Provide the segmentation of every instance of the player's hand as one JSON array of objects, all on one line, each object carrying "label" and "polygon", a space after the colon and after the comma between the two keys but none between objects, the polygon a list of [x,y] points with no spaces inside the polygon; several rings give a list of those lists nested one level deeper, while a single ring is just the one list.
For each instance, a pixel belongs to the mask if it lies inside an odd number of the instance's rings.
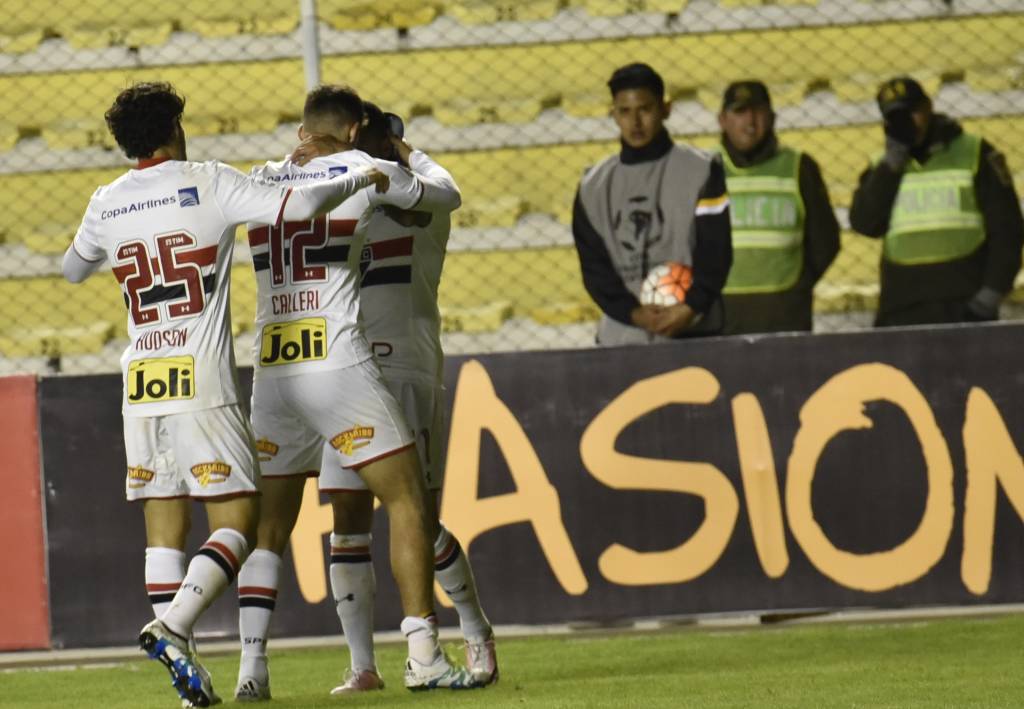
[{"label": "player's hand", "polygon": [[637,305],[631,312],[631,320],[634,325],[647,331],[652,333],[656,332],[655,327],[661,313],[664,309],[663,306],[653,305]]},{"label": "player's hand", "polygon": [[332,136],[316,134],[311,134],[304,139],[289,156],[291,161],[297,165],[303,166],[315,158],[330,155],[344,150],[346,146]]},{"label": "player's hand", "polygon": [[390,140],[403,164],[408,165],[411,154],[414,149],[404,138],[400,138],[394,135],[390,135]]},{"label": "player's hand", "polygon": [[679,303],[663,308],[656,318],[653,332],[668,337],[673,337],[682,332],[695,323],[697,313],[685,303]]},{"label": "player's hand", "polygon": [[385,193],[389,188],[389,177],[386,173],[382,172],[376,168],[371,168],[367,170],[366,175],[374,186],[377,193]]}]

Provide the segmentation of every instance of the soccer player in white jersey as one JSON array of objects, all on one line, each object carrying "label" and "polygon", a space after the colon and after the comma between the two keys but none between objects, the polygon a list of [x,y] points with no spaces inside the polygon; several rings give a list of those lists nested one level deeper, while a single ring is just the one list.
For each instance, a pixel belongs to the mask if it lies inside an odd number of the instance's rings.
[{"label": "soccer player in white jersey", "polygon": [[[401,405],[416,441],[437,530],[434,546],[436,578],[453,603],[459,615],[469,669],[483,685],[498,680],[498,669],[492,628],[481,607],[471,566],[457,539],[438,520],[438,496],[444,479],[439,447],[444,432],[442,378],[443,356],[440,339],[440,315],[437,302],[438,289],[452,222],[447,209],[425,209],[421,205],[409,211],[387,206],[375,211],[367,227],[367,243],[363,250],[360,307],[367,338],[380,364],[387,385]],[[323,475],[339,476],[347,494],[337,496],[335,529],[340,547],[367,549],[367,554],[338,558],[331,566],[332,590],[352,657],[348,680],[334,692],[351,693],[378,688],[372,631],[375,579],[370,553],[373,497],[354,470],[337,470],[343,461],[326,451],[322,464]],[[389,117],[372,103],[364,102],[367,116],[356,145],[376,158],[400,160],[416,173],[457,190],[451,174],[420,151],[414,150],[390,129]]]},{"label": "soccer player in white jersey", "polygon": [[[262,184],[219,162],[187,162],[185,137],[180,122],[185,102],[168,83],[142,83],[122,91],[106,114],[108,126],[127,157],[139,159],[137,167],[94,193],[62,266],[69,281],[80,282],[109,260],[127,305],[129,345],[122,356],[124,390],[122,407],[127,464],[126,493],[129,501],[142,500],[147,534],[146,582],[157,618],[144,626],[138,639],[143,650],[167,667],[184,706],[205,706],[219,702],[206,671],[198,662],[189,641],[196,620],[234,578],[254,541],[257,523],[259,470],[251,430],[239,407],[229,312],[229,280],[235,228],[238,224],[311,218],[373,182],[386,189],[387,176],[365,169],[313,187]],[[185,568],[185,542],[190,523],[189,498],[205,502],[211,536]]]},{"label": "soccer player in white jersey", "polygon": [[[418,178],[394,163],[379,162],[353,147],[363,116],[362,100],[347,87],[320,86],[307,95],[299,136],[327,135],[337,142],[338,151],[300,166],[288,159],[253,170],[258,178],[274,184],[307,184],[374,165],[390,177],[390,190],[383,196],[366,189],[323,218],[302,222],[289,221],[275,227],[252,226],[249,237],[258,288],[252,419],[263,472],[263,513],[259,525],[257,546],[239,575],[240,634],[243,639],[236,698],[244,702],[271,698],[266,643],[270,618],[275,605],[283,554],[297,518],[307,477],[318,475],[325,442],[341,467],[352,468],[388,511],[391,541],[391,566],[399,588],[405,618],[400,625],[409,642],[405,682],[410,689],[469,688],[480,685],[468,670],[451,666],[438,645],[432,594],[434,531],[414,440],[397,401],[387,389],[359,322],[359,257],[367,221],[377,207],[413,208],[420,205],[451,210],[460,202],[457,190]],[[344,546],[332,535],[332,558],[362,558],[369,550]],[[320,486],[337,506],[339,485],[331,475],[320,475]]]}]

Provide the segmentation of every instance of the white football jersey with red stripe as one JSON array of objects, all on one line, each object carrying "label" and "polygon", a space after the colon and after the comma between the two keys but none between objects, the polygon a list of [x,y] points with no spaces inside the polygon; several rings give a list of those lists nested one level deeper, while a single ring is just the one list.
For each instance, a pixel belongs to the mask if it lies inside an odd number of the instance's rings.
[{"label": "white football jersey with red stripe", "polygon": [[288,160],[269,163],[252,171],[256,178],[272,184],[295,186],[321,181],[366,166],[376,167],[390,176],[390,187],[386,193],[377,193],[372,186],[359,191],[326,216],[309,222],[285,222],[278,227],[250,224],[249,240],[258,287],[256,322],[258,330],[253,354],[257,377],[287,376],[351,366],[372,356],[359,319],[359,262],[368,220],[376,207],[388,205],[405,209],[418,203],[423,188],[415,176],[395,163],[376,160],[360,150],[351,150],[315,159],[301,167]]},{"label": "white football jersey with red stripe", "polygon": [[216,162],[167,161],[131,171],[94,192],[72,245],[83,259],[95,262],[109,259],[127,305],[130,343],[121,359],[124,383],[123,413],[127,416],[160,416],[238,403],[235,362],[230,324],[229,285],[235,226],[251,221],[276,222],[290,187],[257,183],[232,167]]},{"label": "white football jersey with red stripe", "polygon": [[[367,229],[367,241],[360,264],[363,273],[361,284],[361,310],[367,337],[386,377],[416,378],[436,382],[441,381],[443,360],[440,338],[440,315],[437,302],[439,284],[451,227],[450,212],[445,210],[403,210],[387,207],[376,210]],[[450,174],[420,151],[414,151],[409,159],[414,172],[453,189],[458,190]]]}]

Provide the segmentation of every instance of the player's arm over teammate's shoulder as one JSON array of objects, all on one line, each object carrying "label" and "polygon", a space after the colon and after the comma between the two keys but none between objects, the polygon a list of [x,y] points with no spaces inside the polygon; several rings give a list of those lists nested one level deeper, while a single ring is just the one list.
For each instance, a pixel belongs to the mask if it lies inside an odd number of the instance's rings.
[{"label": "player's arm over teammate's shoulder", "polygon": [[440,209],[447,211],[453,211],[461,205],[461,193],[452,175],[424,152],[416,149],[402,138],[391,136],[390,140],[400,158],[423,180],[425,193],[422,206],[429,208]]},{"label": "player's arm over teammate's shoulder", "polygon": [[332,210],[361,189],[373,184],[379,193],[388,189],[388,175],[372,167],[352,171],[329,180],[293,187],[283,187],[267,183],[221,163],[213,163],[215,174],[212,184],[220,207],[227,221],[231,223],[243,223],[247,222],[275,224],[281,221],[305,221]]},{"label": "player's arm over teammate's shoulder", "polygon": [[395,162],[374,159],[374,164],[390,178],[390,187],[387,193],[371,196],[372,206],[389,205],[402,209],[413,209],[431,211],[452,211],[461,205],[461,196],[453,180],[441,182],[416,174]]}]

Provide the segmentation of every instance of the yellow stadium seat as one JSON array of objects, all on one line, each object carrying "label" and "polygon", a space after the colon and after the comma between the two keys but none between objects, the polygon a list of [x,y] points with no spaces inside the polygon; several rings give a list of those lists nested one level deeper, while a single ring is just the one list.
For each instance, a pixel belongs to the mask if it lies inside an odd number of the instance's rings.
[{"label": "yellow stadium seat", "polygon": [[537,117],[543,108],[543,104],[541,98],[528,98],[502,101],[498,100],[486,101],[467,99],[456,99],[450,102],[434,105],[433,115],[444,124],[454,126],[465,126],[483,123],[528,123]]},{"label": "yellow stadium seat", "polygon": [[20,136],[17,126],[6,121],[0,120],[0,152],[8,150],[14,147],[18,141]]},{"label": "yellow stadium seat", "polygon": [[299,4],[291,0],[261,0],[257,9],[252,3],[245,3],[234,0],[190,0],[180,10],[178,20],[183,30],[194,32],[208,38],[222,38],[242,33],[251,34],[282,34],[294,30],[299,21]]},{"label": "yellow stadium seat", "polygon": [[114,147],[115,143],[102,117],[98,119],[70,119],[62,120],[43,126],[41,135],[51,150],[77,149],[98,146],[110,148]]},{"label": "yellow stadium seat", "polygon": [[48,221],[40,224],[30,231],[24,234],[21,240],[29,249],[40,253],[63,254],[71,243],[74,237],[77,225]]},{"label": "yellow stadium seat", "polygon": [[601,312],[597,305],[592,302],[586,303],[569,301],[553,303],[550,305],[532,309],[529,313],[530,318],[540,324],[553,326],[594,321],[600,318]]},{"label": "yellow stadium seat", "polygon": [[480,226],[490,226],[507,227],[514,226],[527,209],[527,205],[523,199],[517,196],[507,195],[491,199],[487,199],[466,203],[451,215],[453,226],[465,228],[470,228]]},{"label": "yellow stadium seat", "polygon": [[43,27],[5,27],[0,32],[0,53],[9,54],[19,54],[34,51],[43,40],[45,33]]},{"label": "yellow stadium seat", "polygon": [[611,101],[608,91],[593,91],[582,93],[572,93],[563,95],[561,101],[561,107],[567,114],[578,117],[595,118],[609,116]]},{"label": "yellow stadium seat", "polygon": [[318,13],[330,26],[340,30],[367,30],[383,27],[405,28],[428,24],[436,18],[443,4],[442,2],[425,2],[419,0],[325,0],[318,3]]},{"label": "yellow stadium seat", "polygon": [[458,0],[446,4],[446,12],[463,24],[470,25],[490,24],[503,21],[534,21],[550,19],[558,13],[562,4],[561,0],[522,0],[518,2],[511,0]]},{"label": "yellow stadium seat", "polygon": [[160,45],[166,42],[173,30],[173,22],[165,21],[157,23],[130,25],[125,24],[81,25],[67,28],[62,33],[67,42],[75,49],[99,49],[113,45],[140,46]]},{"label": "yellow stadium seat", "polygon": [[513,305],[505,300],[472,307],[441,307],[441,331],[447,333],[456,332],[479,333],[497,331],[513,314]]},{"label": "yellow stadium seat", "polygon": [[59,328],[44,327],[32,328],[12,328],[0,330],[0,354],[10,358],[39,356],[52,357],[66,355],[98,352],[114,337],[115,327],[108,323],[100,322],[84,325]]},{"label": "yellow stadium seat", "polygon": [[965,74],[965,81],[974,91],[989,92],[995,92],[1021,88],[1024,84],[1024,68],[1020,64],[1002,67],[982,67],[967,70]]},{"label": "yellow stadium seat", "polygon": [[[671,86],[681,90],[717,86],[734,79],[756,76],[772,86],[785,87],[855,76],[886,77],[900,67],[931,67],[934,75],[980,67],[1017,65],[1018,46],[1005,38],[1024,35],[1024,14],[940,18],[858,25],[687,34],[531,45],[461,47],[397,52],[327,56],[322,63],[324,79],[354,85],[384,105],[408,104],[429,108],[462,100],[515,102],[538,98],[546,106],[564,96],[604,92],[606,79],[625,57],[658,66]],[[277,59],[268,61],[161,67],[159,72],[143,68],[0,76],[0,93],[10,104],[5,119],[22,127],[36,127],[64,118],[101,117],[112,97],[130,80],[158,77],[174,82],[190,100],[190,110],[218,116],[246,113],[297,116],[303,99],[304,73],[300,59]],[[935,66],[935,46],[941,46],[955,68]],[[976,37],[994,37],[990,46],[979,52]]]},{"label": "yellow stadium seat", "polygon": [[681,11],[686,5],[689,0],[573,0],[572,4],[585,8],[588,13],[593,16],[606,17],[620,16],[640,12],[655,12],[676,13]]}]

